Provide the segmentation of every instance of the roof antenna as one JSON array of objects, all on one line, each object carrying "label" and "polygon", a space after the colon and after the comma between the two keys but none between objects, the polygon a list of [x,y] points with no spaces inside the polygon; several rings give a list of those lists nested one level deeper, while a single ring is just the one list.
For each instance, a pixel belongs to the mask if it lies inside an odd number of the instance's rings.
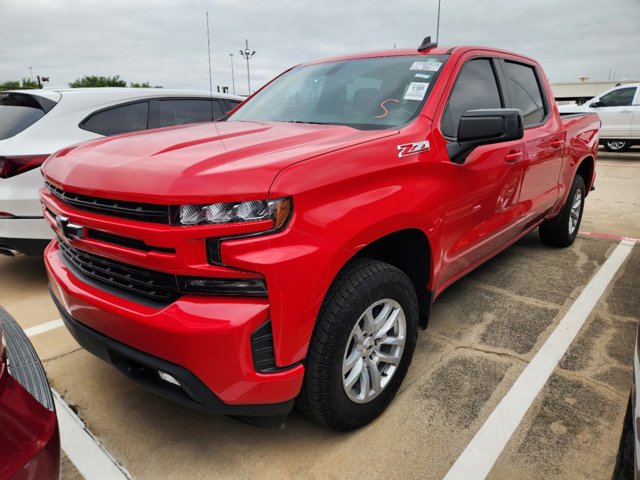
[{"label": "roof antenna", "polygon": [[431,41],[431,38],[432,37],[428,36],[424,38],[424,39],[418,50],[420,52],[431,49],[437,47],[437,43]]},{"label": "roof antenna", "polygon": [[437,22],[436,41],[431,43],[431,37],[429,36],[425,37],[423,41],[418,50],[420,52],[433,48],[437,47],[439,38],[440,15],[441,9],[441,0],[438,0]]}]

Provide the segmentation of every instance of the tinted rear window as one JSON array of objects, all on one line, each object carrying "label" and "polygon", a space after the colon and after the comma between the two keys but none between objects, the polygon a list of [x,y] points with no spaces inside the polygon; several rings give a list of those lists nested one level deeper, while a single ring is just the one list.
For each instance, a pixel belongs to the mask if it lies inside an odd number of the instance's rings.
[{"label": "tinted rear window", "polygon": [[159,103],[159,122],[161,127],[180,125],[203,122],[209,122],[222,116],[223,113],[218,102],[207,99],[202,100],[188,99],[182,99],[178,100],[161,100]]},{"label": "tinted rear window", "polygon": [[80,127],[86,130],[106,136],[143,130],[147,129],[148,121],[149,106],[148,102],[140,102],[111,108],[93,114],[81,123]]},{"label": "tinted rear window", "polygon": [[0,93],[0,141],[12,137],[28,128],[45,115],[45,109],[37,99],[32,95],[17,93]]},{"label": "tinted rear window", "polygon": [[513,107],[520,109],[522,113],[524,127],[541,124],[546,116],[546,111],[541,90],[533,67],[517,63],[507,61],[505,62],[509,76],[509,85]]}]

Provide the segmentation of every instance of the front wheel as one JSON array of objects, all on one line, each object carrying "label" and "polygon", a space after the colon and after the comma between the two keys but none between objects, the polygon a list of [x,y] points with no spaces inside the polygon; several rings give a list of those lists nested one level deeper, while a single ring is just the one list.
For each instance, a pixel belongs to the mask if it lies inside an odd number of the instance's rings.
[{"label": "front wheel", "polygon": [[365,425],[382,413],[395,396],[406,374],[414,352],[417,334],[418,308],[415,289],[408,276],[392,265],[377,261],[362,258],[353,260],[339,273],[323,302],[308,352],[303,387],[297,401],[298,408],[314,421],[342,431],[351,430]]},{"label": "front wheel", "polygon": [[574,241],[577,235],[582,218],[586,193],[586,189],[584,181],[580,175],[576,175],[564,205],[558,217],[546,221],[541,224],[539,228],[539,235],[543,243],[559,247],[566,247],[571,245]]},{"label": "front wheel", "polygon": [[609,152],[623,152],[628,150],[631,146],[630,142],[621,140],[606,140],[603,144],[605,150]]}]

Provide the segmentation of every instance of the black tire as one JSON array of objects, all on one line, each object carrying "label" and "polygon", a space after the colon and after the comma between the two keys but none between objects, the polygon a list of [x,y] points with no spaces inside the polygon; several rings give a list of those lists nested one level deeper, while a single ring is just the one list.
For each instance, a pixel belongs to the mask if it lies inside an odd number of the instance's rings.
[{"label": "black tire", "polygon": [[[584,180],[580,175],[576,175],[564,205],[559,215],[542,223],[539,228],[539,235],[542,242],[546,244],[558,247],[568,247],[573,243],[578,233],[583,213],[586,194],[586,189]],[[580,208],[576,218],[576,210],[571,208],[576,204],[578,194],[580,197]],[[571,223],[575,221],[575,224]]]},{"label": "black tire", "polygon": [[624,152],[630,149],[631,145],[630,142],[621,140],[604,140],[603,145],[604,149],[609,152]]},{"label": "black tire", "polygon": [[[299,410],[314,421],[340,431],[346,431],[358,428],[370,422],[382,413],[395,396],[405,376],[411,362],[416,343],[418,320],[418,305],[415,289],[410,279],[402,271],[391,265],[370,259],[358,258],[347,264],[337,276],[324,299],[311,340],[306,362],[305,378],[296,405]],[[343,384],[343,362],[347,354],[355,345],[351,338],[357,324],[362,323],[364,314],[378,302],[387,300],[395,302],[401,307],[406,323],[404,350],[396,354],[401,358],[386,384],[373,399],[358,404],[347,395],[347,386]]]}]

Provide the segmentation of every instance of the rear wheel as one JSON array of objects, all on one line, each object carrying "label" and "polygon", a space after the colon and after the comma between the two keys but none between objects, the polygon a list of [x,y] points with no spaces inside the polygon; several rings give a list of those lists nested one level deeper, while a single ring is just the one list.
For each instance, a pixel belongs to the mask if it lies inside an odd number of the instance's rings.
[{"label": "rear wheel", "polygon": [[336,278],[323,303],[308,352],[304,384],[297,400],[297,407],[310,418],[337,430],[351,430],[367,424],[378,416],[391,402],[404,379],[413,355],[417,336],[418,308],[415,290],[411,281],[402,271],[386,263],[365,259],[356,259],[346,266]]},{"label": "rear wheel", "polygon": [[605,150],[611,152],[623,152],[628,150],[631,146],[630,142],[621,140],[606,140],[603,144]]},{"label": "rear wheel", "polygon": [[582,218],[586,193],[586,189],[584,181],[580,175],[576,175],[574,179],[566,201],[558,217],[546,221],[539,226],[539,234],[543,243],[559,247],[567,247],[573,243],[577,235]]}]

